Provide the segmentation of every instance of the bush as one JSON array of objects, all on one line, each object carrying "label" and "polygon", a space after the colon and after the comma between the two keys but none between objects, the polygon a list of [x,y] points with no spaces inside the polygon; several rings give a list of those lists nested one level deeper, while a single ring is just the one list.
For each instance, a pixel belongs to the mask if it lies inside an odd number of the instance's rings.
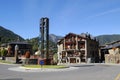
[{"label": "bush", "polygon": [[7,52],[8,51],[3,48],[3,50],[1,50],[1,56],[6,56]]},{"label": "bush", "polygon": [[56,64],[58,63],[58,56],[56,52],[53,56],[53,63]]},{"label": "bush", "polygon": [[1,49],[0,51],[0,58],[1,56]]}]

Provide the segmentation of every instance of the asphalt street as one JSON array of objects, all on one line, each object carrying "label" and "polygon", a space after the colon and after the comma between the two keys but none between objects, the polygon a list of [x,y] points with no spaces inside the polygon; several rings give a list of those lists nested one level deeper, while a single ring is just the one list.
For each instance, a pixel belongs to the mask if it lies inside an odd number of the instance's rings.
[{"label": "asphalt street", "polygon": [[[77,68],[72,70],[71,69],[69,70],[63,70],[53,71],[45,72],[45,71],[43,72],[39,71],[35,72],[25,71],[27,72],[19,71],[9,70],[9,68],[19,67],[21,65],[12,65],[0,64],[0,80],[117,80],[118,77],[119,78],[120,74],[120,65],[113,65],[97,64],[87,64],[71,65],[70,66]],[[120,80],[120,79],[118,79],[119,80]]]}]

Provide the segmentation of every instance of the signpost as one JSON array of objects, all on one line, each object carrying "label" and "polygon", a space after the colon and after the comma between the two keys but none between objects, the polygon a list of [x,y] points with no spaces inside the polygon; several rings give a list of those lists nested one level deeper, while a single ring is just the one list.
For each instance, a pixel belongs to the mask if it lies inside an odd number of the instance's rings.
[{"label": "signpost", "polygon": [[40,60],[41,70],[44,64],[44,60]]}]

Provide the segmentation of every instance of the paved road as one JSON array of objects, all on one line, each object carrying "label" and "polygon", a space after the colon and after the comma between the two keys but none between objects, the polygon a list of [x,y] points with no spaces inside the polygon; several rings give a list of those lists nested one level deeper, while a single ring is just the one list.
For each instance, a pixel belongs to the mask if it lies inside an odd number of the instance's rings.
[{"label": "paved road", "polygon": [[57,71],[53,72],[55,71],[49,72],[24,72],[16,71],[8,70],[8,68],[17,67],[20,65],[8,65],[0,64],[0,80],[116,80],[114,79],[120,76],[116,76],[120,74],[120,66],[112,65],[97,64],[93,65],[95,64],[83,65],[84,64],[79,65],[74,66],[78,68],[78,69],[63,71]]}]

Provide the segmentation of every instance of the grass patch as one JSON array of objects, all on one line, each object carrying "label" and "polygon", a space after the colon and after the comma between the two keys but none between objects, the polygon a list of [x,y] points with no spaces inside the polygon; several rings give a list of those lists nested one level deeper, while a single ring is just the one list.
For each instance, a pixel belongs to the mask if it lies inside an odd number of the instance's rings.
[{"label": "grass patch", "polygon": [[[66,66],[62,65],[43,65],[42,68],[52,68],[50,69],[55,68],[59,69],[62,68],[68,68]],[[24,65],[24,67],[29,68],[41,68],[41,65]]]},{"label": "grass patch", "polygon": [[11,62],[3,60],[0,60],[0,63],[4,63],[13,64]]}]

